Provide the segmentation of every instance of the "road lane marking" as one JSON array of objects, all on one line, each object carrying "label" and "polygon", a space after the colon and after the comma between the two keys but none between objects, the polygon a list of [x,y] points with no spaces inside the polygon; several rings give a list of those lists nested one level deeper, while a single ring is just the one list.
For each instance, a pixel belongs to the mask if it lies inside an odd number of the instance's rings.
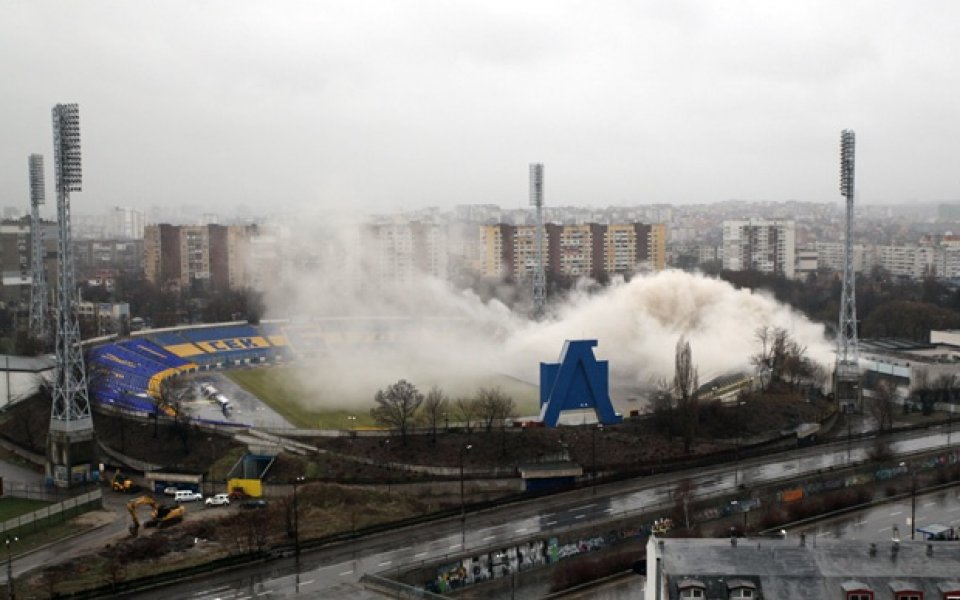
[{"label": "road lane marking", "polygon": [[340,576],[344,576],[353,574],[354,571],[352,570],[348,570],[350,571],[346,571],[339,573]]},{"label": "road lane marking", "polygon": [[200,596],[205,594],[214,593],[218,591],[221,591],[229,589],[229,585],[220,586],[200,591],[194,593],[193,596]]},{"label": "road lane marking", "polygon": [[266,591],[257,592],[256,594],[258,596],[262,596],[271,594],[271,591],[268,590]]},{"label": "road lane marking", "polygon": [[387,561],[382,562],[377,565],[381,567],[390,565],[393,562],[388,560],[389,561]]},{"label": "road lane marking", "polygon": [[895,511],[897,512],[893,512],[889,513],[889,516],[896,516],[904,513],[902,512],[904,511]]},{"label": "road lane marking", "polygon": [[315,582],[316,581],[312,579],[310,580],[304,581],[299,584],[301,585],[307,585],[311,584]]},{"label": "road lane marking", "polygon": [[451,549],[455,549],[461,546],[461,544],[457,543],[458,544],[454,544],[449,547]]},{"label": "road lane marking", "polygon": [[577,511],[584,510],[594,507],[598,504],[594,503],[592,503],[580,507],[574,508],[573,511]]},{"label": "road lane marking", "polygon": [[485,541],[493,539],[497,536],[494,535],[490,535],[483,538],[484,542]]},{"label": "road lane marking", "polygon": [[555,520],[551,521],[549,521],[545,524],[548,526],[556,525],[559,522]]},{"label": "road lane marking", "polygon": [[419,558],[427,555],[427,552],[425,551],[423,552],[417,553],[415,554],[415,558]]},{"label": "road lane marking", "polygon": [[580,514],[575,516],[575,519],[581,519],[586,517],[586,515],[584,514]]},{"label": "road lane marking", "polygon": [[527,528],[520,528],[515,531],[518,533],[522,533],[527,531]]},{"label": "road lane marking", "polygon": [[923,504],[923,507],[928,507],[936,505],[936,502],[932,501],[930,501]]}]

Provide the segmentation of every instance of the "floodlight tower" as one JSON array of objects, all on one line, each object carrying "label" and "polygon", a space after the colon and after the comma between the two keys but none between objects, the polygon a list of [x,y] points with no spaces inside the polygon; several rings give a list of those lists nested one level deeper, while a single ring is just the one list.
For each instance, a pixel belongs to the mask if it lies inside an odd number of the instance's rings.
[{"label": "floodlight tower", "polygon": [[73,484],[89,480],[96,455],[96,448],[77,316],[75,310],[77,291],[74,282],[70,205],[70,192],[81,191],[82,184],[79,109],[78,104],[58,104],[52,110],[58,221],[57,323],[56,338],[56,377],[53,390],[52,408],[47,448],[47,479],[60,487],[69,487]]},{"label": "floodlight tower", "polygon": [[530,165],[530,205],[535,207],[535,242],[536,262],[533,274],[533,312],[535,318],[540,318],[544,315],[546,302],[546,284],[543,249],[544,234],[543,213],[543,175],[544,167],[542,163],[535,163]]},{"label": "floodlight tower", "polygon": [[28,159],[29,181],[31,204],[31,242],[32,250],[31,254],[32,274],[31,297],[29,321],[29,330],[31,336],[42,344],[45,349],[49,341],[48,310],[48,301],[45,266],[45,247],[39,213],[39,206],[45,202],[44,165],[43,155],[38,154],[31,154]]},{"label": "floodlight tower", "polygon": [[853,261],[853,238],[855,162],[855,133],[851,130],[843,130],[841,134],[841,159],[840,190],[846,200],[846,229],[845,238],[843,279],[838,332],[836,366],[834,376],[834,392],[839,407],[846,411],[857,411],[861,410],[859,360],[855,298],[855,277]]}]

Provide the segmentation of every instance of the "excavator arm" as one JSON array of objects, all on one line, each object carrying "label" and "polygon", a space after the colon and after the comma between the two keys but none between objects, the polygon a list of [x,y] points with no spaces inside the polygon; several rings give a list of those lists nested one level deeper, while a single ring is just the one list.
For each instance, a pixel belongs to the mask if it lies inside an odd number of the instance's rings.
[{"label": "excavator arm", "polygon": [[129,529],[131,536],[137,536],[140,526],[140,522],[137,516],[137,510],[140,506],[147,505],[151,506],[155,514],[159,505],[157,503],[151,496],[141,496],[131,501],[127,504],[127,509],[130,514],[132,519],[132,523]]},{"label": "excavator arm", "polygon": [[147,527],[155,526],[161,528],[169,526],[181,522],[185,513],[185,509],[179,505],[166,505],[160,504],[150,496],[145,495],[137,498],[127,504],[127,509],[130,514],[132,519],[132,523],[129,529],[131,536],[137,536],[141,523],[137,516],[137,509],[143,505],[147,505],[151,507],[151,519],[144,524]]}]

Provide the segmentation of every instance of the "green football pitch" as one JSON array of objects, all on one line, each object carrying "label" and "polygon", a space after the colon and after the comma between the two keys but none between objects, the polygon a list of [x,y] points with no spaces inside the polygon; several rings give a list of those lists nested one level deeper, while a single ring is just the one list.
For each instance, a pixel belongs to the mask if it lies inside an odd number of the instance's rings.
[{"label": "green football pitch", "polygon": [[[346,429],[376,426],[370,415],[376,391],[394,382],[386,382],[378,388],[375,384],[354,385],[346,373],[318,373],[316,369],[293,365],[275,367],[232,370],[224,372],[229,378],[268,405],[296,426],[306,428]],[[472,398],[481,387],[495,387],[513,398],[517,407],[516,416],[527,416],[539,413],[537,386],[503,375],[493,375],[483,378],[460,378],[454,383],[411,381],[425,395],[434,384],[441,388],[450,400],[449,421],[459,420],[454,404],[456,397]]]},{"label": "green football pitch", "polygon": [[50,504],[50,502],[9,497],[0,498],[0,522],[17,517],[21,515],[29,513],[44,507]]}]

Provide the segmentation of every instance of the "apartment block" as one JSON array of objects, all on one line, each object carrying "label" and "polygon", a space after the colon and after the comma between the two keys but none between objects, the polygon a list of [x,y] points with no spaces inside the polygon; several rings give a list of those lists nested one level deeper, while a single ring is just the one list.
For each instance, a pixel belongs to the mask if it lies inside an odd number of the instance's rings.
[{"label": "apartment block", "polygon": [[795,272],[795,222],[787,220],[748,219],[750,220],[723,220],[723,268],[729,271],[753,270],[765,273],[777,273],[793,279]]},{"label": "apartment block", "polygon": [[[616,274],[629,275],[645,270],[661,270],[666,266],[666,227],[661,224],[626,223],[605,225],[593,223],[566,225],[547,223],[544,228],[542,248],[545,269],[552,277],[590,277],[596,279]],[[537,261],[536,226],[500,224],[482,226],[482,236],[485,248],[482,273],[486,277],[498,278],[509,276],[517,280],[531,280]]]},{"label": "apartment block", "polygon": [[186,290],[193,286],[200,286],[211,291],[223,291],[245,287],[249,284],[246,275],[247,245],[251,237],[256,235],[256,226],[186,225],[180,226],[161,224],[145,226],[143,247],[144,261],[144,273],[147,280],[162,288],[170,290]]},{"label": "apartment block", "polygon": [[[0,275],[0,301],[8,303],[28,305],[32,280],[32,228],[29,217],[0,222]],[[42,221],[39,235],[43,235],[45,272],[49,290],[51,283],[55,286],[57,269],[57,238],[58,232],[56,222]]]},{"label": "apartment block", "polygon": [[424,274],[443,279],[447,277],[448,258],[446,228],[439,224],[415,221],[366,224],[361,229],[361,240],[365,274],[368,279],[381,286],[388,285],[399,285],[403,286],[416,284]]}]

